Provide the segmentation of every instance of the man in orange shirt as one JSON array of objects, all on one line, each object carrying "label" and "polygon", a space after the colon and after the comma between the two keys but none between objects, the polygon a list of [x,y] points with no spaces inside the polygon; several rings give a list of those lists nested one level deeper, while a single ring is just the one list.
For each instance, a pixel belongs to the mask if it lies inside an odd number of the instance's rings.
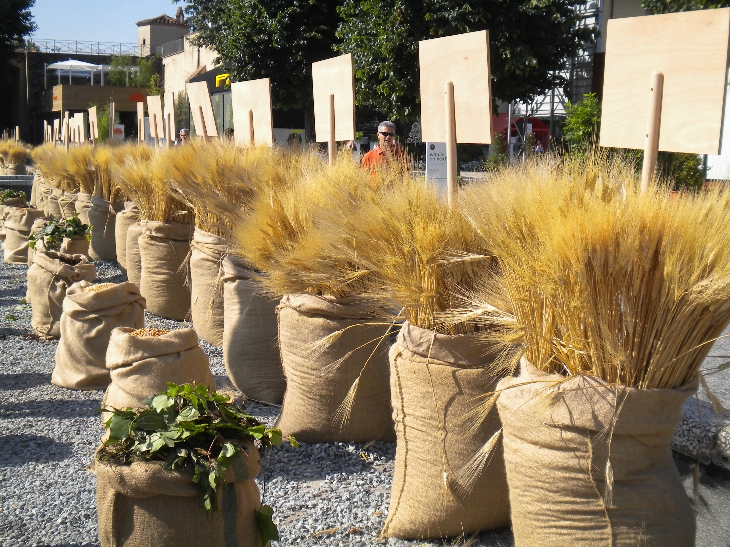
[{"label": "man in orange shirt", "polygon": [[385,121],[378,125],[378,145],[372,150],[368,152],[363,156],[361,164],[362,168],[369,168],[374,171],[387,165],[392,162],[397,169],[405,170],[408,165],[408,160],[406,151],[399,147],[395,140],[395,124],[390,121]]}]

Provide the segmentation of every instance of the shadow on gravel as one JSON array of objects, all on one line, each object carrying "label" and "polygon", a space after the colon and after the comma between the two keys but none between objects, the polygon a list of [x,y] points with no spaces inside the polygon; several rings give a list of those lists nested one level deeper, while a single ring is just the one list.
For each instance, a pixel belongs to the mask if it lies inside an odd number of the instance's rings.
[{"label": "shadow on gravel", "polygon": [[20,466],[29,462],[42,463],[47,463],[51,461],[61,461],[72,456],[72,446],[65,443],[60,443],[49,437],[34,435],[18,434],[0,435],[0,466]]},{"label": "shadow on gravel", "polygon": [[[39,373],[18,373],[14,374],[0,374],[0,390],[20,390],[35,387],[44,384],[49,384],[51,380],[51,374]],[[0,339],[2,339],[1,334]]]},{"label": "shadow on gravel", "polygon": [[[6,404],[0,404],[0,417],[5,418],[38,417],[52,416],[57,419],[64,419],[99,416],[99,410],[101,406],[101,401],[91,400],[54,400],[52,401],[31,401]],[[102,392],[99,392],[99,397],[101,400]]]}]

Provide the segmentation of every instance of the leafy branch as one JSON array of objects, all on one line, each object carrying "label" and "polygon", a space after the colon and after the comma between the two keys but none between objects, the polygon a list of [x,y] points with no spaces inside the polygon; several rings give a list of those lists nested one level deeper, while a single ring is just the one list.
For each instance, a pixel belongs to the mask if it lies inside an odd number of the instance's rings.
[{"label": "leafy branch", "polygon": [[35,249],[37,242],[42,240],[45,249],[55,251],[59,250],[64,238],[71,239],[76,236],[85,237],[89,242],[91,239],[91,226],[82,222],[76,211],[73,216],[66,219],[58,220],[51,220],[45,223],[40,231],[30,234],[28,238],[30,248]]}]

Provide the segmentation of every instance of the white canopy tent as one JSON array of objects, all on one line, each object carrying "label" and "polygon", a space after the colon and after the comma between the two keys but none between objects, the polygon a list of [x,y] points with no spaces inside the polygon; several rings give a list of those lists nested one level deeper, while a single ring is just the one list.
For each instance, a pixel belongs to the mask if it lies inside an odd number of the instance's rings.
[{"label": "white canopy tent", "polygon": [[[89,76],[91,81],[91,85],[94,86],[94,73],[99,72],[101,76],[101,85],[104,86],[104,75],[109,73],[111,69],[111,65],[99,65],[78,60],[68,59],[70,60],[53,63],[45,66],[46,70],[55,70],[58,77],[58,84],[61,85],[61,74],[68,74],[70,85],[72,76],[84,77]],[[128,78],[129,73],[138,71],[138,67],[134,66],[119,67],[124,70]]]}]

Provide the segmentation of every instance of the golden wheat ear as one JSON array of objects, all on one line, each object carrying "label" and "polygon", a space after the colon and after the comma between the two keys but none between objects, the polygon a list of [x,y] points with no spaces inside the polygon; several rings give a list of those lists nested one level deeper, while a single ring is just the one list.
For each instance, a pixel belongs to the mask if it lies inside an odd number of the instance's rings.
[{"label": "golden wheat ear", "polygon": [[462,468],[458,470],[449,482],[449,487],[456,497],[463,500],[467,498],[473,490],[476,483],[481,476],[485,468],[491,461],[497,448],[502,435],[502,428],[499,428],[490,438],[472,457]]}]

